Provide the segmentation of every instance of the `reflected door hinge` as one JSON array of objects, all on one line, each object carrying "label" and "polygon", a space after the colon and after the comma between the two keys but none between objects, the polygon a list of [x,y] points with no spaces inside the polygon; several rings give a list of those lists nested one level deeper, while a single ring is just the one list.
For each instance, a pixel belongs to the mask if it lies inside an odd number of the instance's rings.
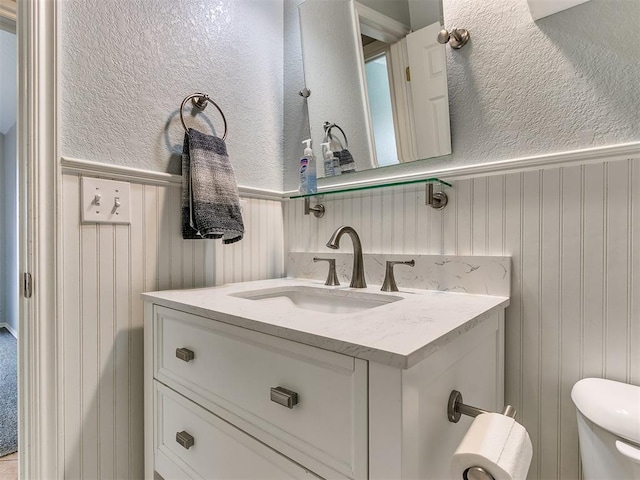
[{"label": "reflected door hinge", "polygon": [[410,71],[410,67],[408,65],[405,70],[406,81],[409,82],[411,81]]},{"label": "reflected door hinge", "polygon": [[25,298],[30,298],[32,297],[33,289],[33,282],[32,275],[28,272],[23,274],[23,294]]}]

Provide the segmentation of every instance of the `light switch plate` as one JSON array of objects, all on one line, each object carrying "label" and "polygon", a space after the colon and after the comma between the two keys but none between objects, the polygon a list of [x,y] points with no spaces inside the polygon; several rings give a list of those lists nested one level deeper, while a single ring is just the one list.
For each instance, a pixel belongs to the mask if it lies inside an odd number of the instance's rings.
[{"label": "light switch plate", "polygon": [[90,177],[82,177],[82,181],[81,222],[89,223],[130,224],[130,183]]}]

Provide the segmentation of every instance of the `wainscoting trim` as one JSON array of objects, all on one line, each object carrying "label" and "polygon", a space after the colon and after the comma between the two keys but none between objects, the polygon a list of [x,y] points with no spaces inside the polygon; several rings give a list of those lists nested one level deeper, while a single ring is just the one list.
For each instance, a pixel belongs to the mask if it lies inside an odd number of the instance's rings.
[{"label": "wainscoting trim", "polygon": [[[181,176],[179,175],[134,168],[124,166],[91,161],[66,157],[61,157],[60,162],[63,174],[67,174],[88,175],[106,177],[119,180],[130,181],[152,185],[168,186],[181,184]],[[245,198],[254,198],[272,200],[282,200],[283,196],[283,192],[243,186],[239,186],[239,195]]]},{"label": "wainscoting trim", "polygon": [[[415,173],[385,177],[383,183],[398,183],[435,177],[445,180],[459,180],[487,176],[563,167],[581,164],[589,164],[620,160],[627,160],[640,157],[640,142],[622,144],[526,157],[449,168],[427,169]],[[380,178],[374,178],[349,182],[336,183],[319,188],[320,192],[329,192],[339,189],[371,186],[382,183]],[[287,191],[282,193],[286,197],[297,193],[297,191]]]}]

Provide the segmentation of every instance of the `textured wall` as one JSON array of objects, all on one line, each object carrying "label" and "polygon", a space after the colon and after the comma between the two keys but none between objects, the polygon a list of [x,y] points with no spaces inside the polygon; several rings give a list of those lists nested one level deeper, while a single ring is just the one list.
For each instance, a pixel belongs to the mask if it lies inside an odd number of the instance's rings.
[{"label": "textured wall", "polygon": [[[240,185],[278,190],[282,187],[283,71],[282,46],[283,15],[282,0],[149,1],[145,0],[67,0],[61,3],[61,154],[66,156],[172,173],[180,173],[179,157],[184,132],[180,124],[178,110],[183,97],[196,91],[208,92],[223,109],[229,125],[228,148]],[[203,122],[207,118],[220,133],[223,125],[217,112],[210,106],[203,115],[194,120],[187,114],[187,123],[211,132],[211,126]]]},{"label": "textured wall", "polygon": [[[579,480],[579,453],[575,407],[569,395],[573,384],[582,377],[603,377],[640,385],[640,303],[637,292],[640,274],[640,159],[549,169],[457,181],[448,189],[449,205],[440,212],[425,206],[425,187],[418,184],[323,197],[326,213],[322,219],[303,215],[303,201],[287,201],[285,212],[285,237],[290,252],[317,252],[329,257],[333,254],[324,244],[339,225],[352,225],[360,235],[364,251],[369,253],[398,254],[470,255],[507,255],[512,257],[511,304],[506,311],[505,400],[516,407],[519,421],[527,428],[533,444],[534,456],[529,475],[530,480]],[[343,250],[352,248],[347,240]]]},{"label": "textured wall", "polygon": [[636,141],[640,138],[640,82],[623,80],[640,78],[640,33],[633,27],[640,16],[640,3],[634,0],[594,0],[537,21],[532,22],[526,0],[497,0],[490,2],[475,0],[460,2],[444,0],[446,26],[464,26],[472,32],[471,48],[454,52],[449,49],[448,72],[452,126],[453,153],[450,164],[466,164]]},{"label": "textured wall", "polygon": [[[633,0],[594,0],[534,22],[529,12],[526,0],[463,1],[443,0],[445,27],[463,27],[471,30],[472,42],[460,51],[447,50],[447,60],[453,153],[449,156],[397,166],[358,175],[363,178],[414,172],[600,146],[640,140],[640,82],[634,80],[640,77],[640,32],[633,26],[640,15],[640,2]],[[285,164],[285,188],[291,188],[296,179],[287,176],[292,169]]]}]

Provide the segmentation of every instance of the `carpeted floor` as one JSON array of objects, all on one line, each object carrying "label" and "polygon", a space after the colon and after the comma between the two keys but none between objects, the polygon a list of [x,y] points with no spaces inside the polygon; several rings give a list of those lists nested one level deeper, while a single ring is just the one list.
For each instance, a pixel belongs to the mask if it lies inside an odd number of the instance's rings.
[{"label": "carpeted floor", "polygon": [[6,328],[0,328],[0,457],[13,453],[17,451],[17,341],[9,332]]}]

